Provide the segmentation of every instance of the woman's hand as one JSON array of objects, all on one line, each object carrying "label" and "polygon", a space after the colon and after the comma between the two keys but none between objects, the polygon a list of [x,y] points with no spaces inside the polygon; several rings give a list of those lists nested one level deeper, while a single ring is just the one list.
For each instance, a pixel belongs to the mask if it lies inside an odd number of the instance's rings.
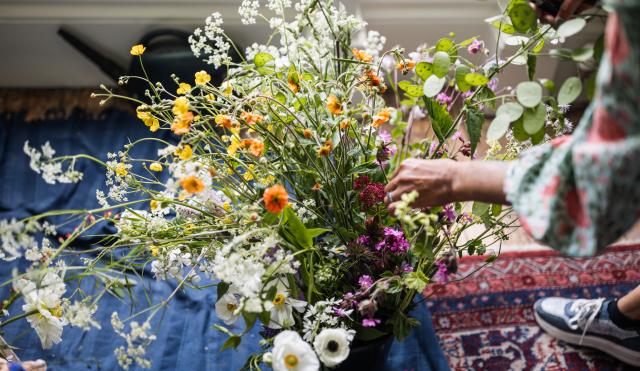
[{"label": "woman's hand", "polygon": [[392,209],[403,194],[416,191],[420,194],[413,207],[418,208],[424,208],[438,206],[453,202],[466,201],[478,201],[494,203],[507,203],[503,189],[507,166],[504,162],[479,161],[457,162],[449,159],[431,160],[424,160],[411,158],[404,161],[395,172],[385,189],[388,193],[387,202]]},{"label": "woman's hand", "polygon": [[32,361],[28,361],[17,364],[8,362],[0,357],[0,371],[11,371],[15,370],[34,371],[46,371],[47,367],[45,361],[41,360]]}]

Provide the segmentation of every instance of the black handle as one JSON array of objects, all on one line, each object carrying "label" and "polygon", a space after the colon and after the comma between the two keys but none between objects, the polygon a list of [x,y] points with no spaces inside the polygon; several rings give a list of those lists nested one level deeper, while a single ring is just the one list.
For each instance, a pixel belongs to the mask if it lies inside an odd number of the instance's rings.
[{"label": "black handle", "polygon": [[150,44],[152,40],[160,37],[167,36],[172,36],[179,40],[184,41],[187,45],[189,33],[180,30],[172,29],[158,29],[145,34],[139,43],[146,46]]},{"label": "black handle", "polygon": [[[564,0],[531,0],[531,2],[535,3],[537,8],[541,9],[545,13],[555,16],[557,15]],[[598,2],[598,0],[584,0],[583,3],[590,5],[596,5]]]}]

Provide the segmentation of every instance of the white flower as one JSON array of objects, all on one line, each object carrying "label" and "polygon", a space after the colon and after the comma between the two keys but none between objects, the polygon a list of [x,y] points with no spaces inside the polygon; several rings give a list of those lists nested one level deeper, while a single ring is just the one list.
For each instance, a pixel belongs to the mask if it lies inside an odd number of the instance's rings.
[{"label": "white flower", "polygon": [[22,308],[25,313],[36,312],[28,316],[27,320],[36,332],[42,343],[42,347],[46,349],[61,341],[61,337],[64,325],[66,324],[62,316],[61,296],[66,290],[64,283],[60,277],[56,274],[48,272],[43,278],[38,289],[33,282],[29,282],[21,289],[25,299],[25,303]]},{"label": "white flower", "polygon": [[236,322],[239,317],[239,313],[238,310],[239,304],[238,300],[234,294],[230,293],[227,293],[220,298],[219,298],[215,305],[215,310],[218,317],[227,325],[231,325]]},{"label": "white flower", "polygon": [[87,331],[94,327],[101,330],[100,324],[92,318],[93,315],[97,309],[97,305],[90,305],[86,303],[76,301],[69,306],[68,302],[65,306],[64,317],[71,326],[77,327]]},{"label": "white flower", "polygon": [[273,307],[271,311],[270,323],[267,327],[274,329],[278,329],[294,325],[293,308],[300,312],[304,311],[307,303],[303,301],[295,299],[289,296],[288,290],[282,281],[278,280],[276,296],[273,300]]},{"label": "white flower", "polygon": [[313,343],[314,348],[318,356],[323,364],[329,367],[334,367],[346,360],[350,352],[350,340],[352,337],[347,330],[340,328],[336,328],[332,329],[325,329],[321,331],[315,339]]},{"label": "white flower", "polygon": [[316,371],[320,369],[320,364],[316,355],[310,345],[301,339],[298,333],[291,331],[283,331],[274,338],[274,346],[272,354],[272,366],[275,371]]}]

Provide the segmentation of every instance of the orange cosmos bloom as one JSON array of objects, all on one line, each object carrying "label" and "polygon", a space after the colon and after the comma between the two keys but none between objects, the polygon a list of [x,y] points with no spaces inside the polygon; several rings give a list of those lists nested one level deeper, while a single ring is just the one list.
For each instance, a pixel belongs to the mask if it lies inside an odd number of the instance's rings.
[{"label": "orange cosmos bloom", "polygon": [[322,189],[322,184],[320,183],[316,183],[312,186],[312,190],[314,191],[318,191]]},{"label": "orange cosmos bloom", "polygon": [[283,186],[279,185],[275,185],[265,190],[263,197],[263,200],[265,204],[265,208],[270,212],[276,214],[280,213],[288,204],[288,194],[286,190]]},{"label": "orange cosmos bloom", "polygon": [[257,157],[261,156],[264,150],[264,143],[261,141],[256,140],[251,143],[250,148],[250,152],[253,156]]},{"label": "orange cosmos bloom", "polygon": [[291,78],[289,78],[287,82],[290,89],[294,94],[297,94],[299,92],[300,88],[299,84],[293,79]]},{"label": "orange cosmos bloom", "polygon": [[382,82],[382,81],[381,77],[376,74],[373,70],[370,69],[366,71],[364,75],[364,79],[365,81],[369,81],[371,86],[380,86]]},{"label": "orange cosmos bloom", "polygon": [[369,55],[369,54],[362,50],[357,50],[359,49],[353,47],[352,52],[357,60],[359,60],[363,62],[369,63],[373,61],[373,56]]},{"label": "orange cosmos bloom", "polygon": [[318,155],[324,157],[328,156],[332,150],[333,148],[333,144],[331,140],[327,140],[324,145],[320,147],[317,151]]},{"label": "orange cosmos bloom", "polygon": [[257,123],[259,123],[263,120],[263,116],[259,114],[254,114],[246,112],[242,112],[240,117],[243,120],[249,125],[253,125]]},{"label": "orange cosmos bloom", "polygon": [[343,130],[347,129],[349,128],[351,124],[351,120],[349,119],[343,119],[339,124],[340,129]]},{"label": "orange cosmos bloom", "polygon": [[220,115],[222,114],[215,116],[215,122],[220,126],[222,126],[228,129],[232,127],[233,123],[233,122],[230,116],[226,115]]},{"label": "orange cosmos bloom", "polygon": [[303,130],[303,136],[308,139],[312,137],[313,135],[313,133],[311,129],[307,128]]},{"label": "orange cosmos bloom", "polygon": [[186,192],[191,193],[198,193],[204,190],[205,186],[204,182],[193,175],[188,177],[181,180],[180,183],[182,187]]},{"label": "orange cosmos bloom", "polygon": [[328,96],[326,106],[329,111],[333,114],[336,115],[340,115],[342,112],[342,104],[337,97],[333,94],[332,94]]},{"label": "orange cosmos bloom", "polygon": [[177,115],[174,119],[171,128],[174,134],[179,135],[183,135],[189,132],[191,122],[193,121],[194,117],[192,112],[185,112],[187,113]]},{"label": "orange cosmos bloom", "polygon": [[372,126],[377,128],[379,127],[390,120],[391,113],[391,109],[389,108],[384,108],[384,109],[380,111],[375,115],[371,118],[373,119]]}]

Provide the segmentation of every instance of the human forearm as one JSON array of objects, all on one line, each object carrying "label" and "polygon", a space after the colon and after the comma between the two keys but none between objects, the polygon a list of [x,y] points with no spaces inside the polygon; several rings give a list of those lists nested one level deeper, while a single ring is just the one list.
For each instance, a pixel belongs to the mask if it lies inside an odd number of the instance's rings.
[{"label": "human forearm", "polygon": [[507,202],[503,188],[508,166],[508,162],[488,161],[470,161],[466,162],[458,162],[453,166],[452,187],[452,197],[454,201],[477,201],[490,203],[507,204]]}]

